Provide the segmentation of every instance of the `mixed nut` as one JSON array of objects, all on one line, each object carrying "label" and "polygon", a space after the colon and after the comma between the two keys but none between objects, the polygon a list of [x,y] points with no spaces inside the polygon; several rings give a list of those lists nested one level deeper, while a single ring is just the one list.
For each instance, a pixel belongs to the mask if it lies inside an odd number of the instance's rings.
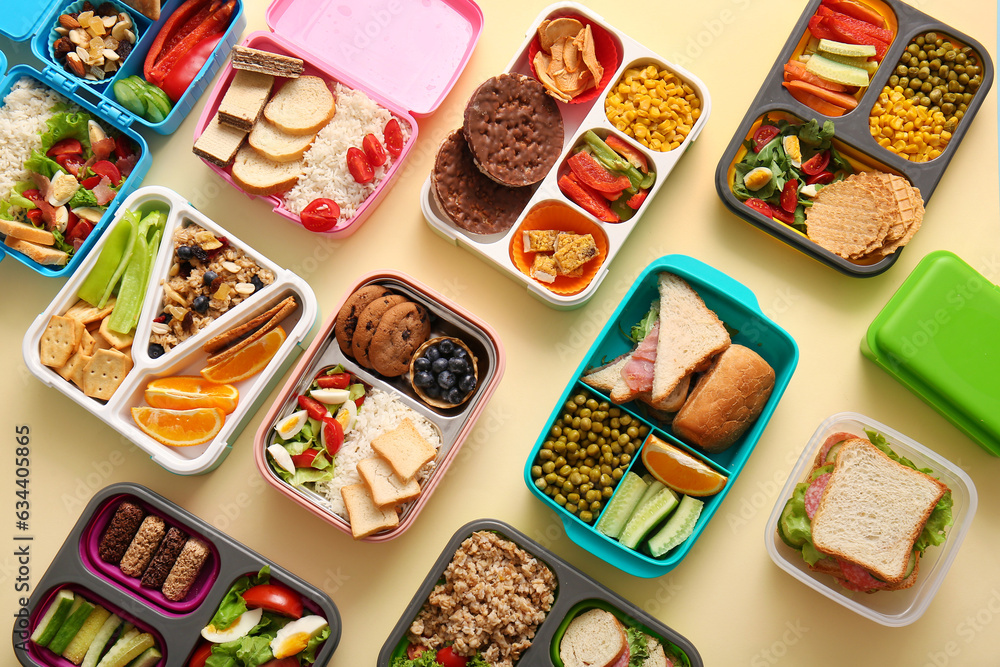
[{"label": "mixed nut", "polygon": [[131,52],[137,40],[136,29],[131,17],[125,12],[121,12],[109,2],[105,2],[95,9],[91,3],[84,2],[83,11],[59,15],[56,31],[60,36],[53,45],[55,57],[63,61],[66,70],[79,77],[92,81],[101,81],[117,70]]}]

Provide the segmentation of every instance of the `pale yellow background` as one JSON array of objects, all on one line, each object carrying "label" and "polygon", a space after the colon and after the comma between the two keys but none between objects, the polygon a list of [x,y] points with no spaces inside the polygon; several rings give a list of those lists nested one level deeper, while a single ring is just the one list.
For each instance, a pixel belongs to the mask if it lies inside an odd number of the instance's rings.
[{"label": "pale yellow background", "polygon": [[[0,540],[0,605],[9,624],[14,610],[14,426],[25,423],[31,427],[32,577],[40,578],[91,495],[111,482],[143,483],[330,593],[343,615],[343,637],[331,665],[370,665],[432,562],[459,525],[487,516],[506,520],[692,640],[708,665],[996,665],[1000,659],[1000,490],[1000,460],[987,454],[858,352],[858,344],[873,317],[925,253],[941,248],[953,250],[995,282],[1000,282],[996,91],[991,91],[927,210],[923,228],[890,271],[867,281],[843,276],[762,233],[729,212],[716,196],[714,174],[717,162],[800,13],[801,4],[774,0],[714,0],[654,2],[595,1],[589,5],[626,34],[702,77],[711,92],[714,111],[701,137],[683,158],[610,268],[610,274],[588,306],[560,313],[531,298],[523,286],[434,234],[421,217],[417,197],[440,140],[459,124],[466,99],[479,82],[503,70],[543,2],[483,0],[486,27],[464,75],[436,114],[420,122],[420,138],[404,172],[380,207],[353,237],[333,244],[273,214],[264,202],[251,201],[218,179],[189,149],[201,103],[172,137],[148,136],[155,160],[144,183],[173,187],[211,217],[283,265],[297,270],[315,287],[324,319],[358,275],[387,267],[407,272],[475,312],[498,329],[508,357],[505,376],[476,429],[412,530],[388,544],[356,544],[264,484],[252,460],[251,447],[262,413],[248,427],[223,465],[207,476],[182,479],[163,470],[96,418],[29,374],[20,355],[22,334],[63,284],[43,278],[10,259],[0,264],[3,295],[0,426]],[[521,480],[525,458],[571,373],[639,271],[655,258],[670,253],[692,254],[751,287],[765,311],[796,338],[802,355],[788,389],[747,467],[689,557],[667,576],[652,580],[635,579],[586,553],[566,538],[557,517],[529,494]],[[926,444],[967,470],[978,486],[980,506],[970,533],[934,602],[921,620],[901,630],[882,627],[828,600],[775,567],[764,550],[764,525],[790,469],[820,421],[844,409],[865,413]],[[923,0],[917,7],[980,39],[996,60],[996,3]],[[246,0],[249,30],[264,29],[265,0]],[[31,58],[27,46],[0,42],[14,62]]]}]

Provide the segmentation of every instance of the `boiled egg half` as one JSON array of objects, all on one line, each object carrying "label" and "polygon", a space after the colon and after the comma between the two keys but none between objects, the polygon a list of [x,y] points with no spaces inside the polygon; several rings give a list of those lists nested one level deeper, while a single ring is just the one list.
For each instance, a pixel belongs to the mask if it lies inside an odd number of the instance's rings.
[{"label": "boiled egg half", "polygon": [[203,628],[201,632],[202,637],[210,642],[217,643],[223,643],[235,640],[247,635],[260,621],[263,613],[263,609],[257,608],[243,613],[229,626],[225,628],[218,628],[210,624]]},{"label": "boiled egg half", "polygon": [[771,170],[767,167],[756,167],[748,172],[744,177],[744,183],[747,188],[752,191],[756,191],[768,184],[771,180],[773,175]]},{"label": "boiled egg half", "polygon": [[802,156],[799,138],[795,135],[784,136],[782,140],[783,149],[789,158],[792,165],[797,168],[801,167],[801,162]]},{"label": "boiled egg half", "polygon": [[298,434],[307,422],[309,413],[305,410],[300,410],[279,421],[275,426],[275,431],[282,439],[287,440]]},{"label": "boiled egg half", "polygon": [[328,626],[327,622],[323,617],[316,615],[309,615],[293,621],[278,630],[276,636],[270,643],[271,650],[275,658],[279,659],[295,655],[304,650],[310,640],[318,635]]}]

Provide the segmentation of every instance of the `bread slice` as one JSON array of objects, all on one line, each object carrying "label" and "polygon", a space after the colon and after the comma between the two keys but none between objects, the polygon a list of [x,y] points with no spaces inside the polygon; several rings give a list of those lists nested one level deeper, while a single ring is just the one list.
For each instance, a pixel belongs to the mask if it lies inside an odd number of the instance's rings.
[{"label": "bread slice", "polygon": [[660,298],[660,327],[651,397],[652,403],[661,403],[674,391],[680,381],[707,360],[730,346],[730,337],[724,326],[715,313],[707,307],[699,295],[681,277],[665,272],[658,274],[658,283]]},{"label": "bread slice", "polygon": [[284,132],[264,118],[255,124],[249,136],[249,143],[255,150],[268,159],[281,163],[300,160],[315,138],[316,134],[308,134],[298,135]]},{"label": "bread slice", "polygon": [[890,583],[900,582],[904,579],[911,551],[928,518],[948,487],[930,476],[893,461],[866,439],[854,438],[841,445],[834,468],[811,526],[814,545],[822,552],[851,562],[863,567],[879,578]]},{"label": "bread slice", "polygon": [[50,246],[54,245],[55,241],[54,235],[50,232],[19,221],[8,220],[0,218],[0,232],[6,236],[46,246]]},{"label": "bread slice", "polygon": [[25,255],[30,259],[42,265],[51,266],[63,266],[67,264],[69,257],[67,253],[52,247],[44,246],[20,239],[8,235],[4,242],[6,246]]},{"label": "bread slice", "polygon": [[395,506],[417,498],[421,491],[420,486],[415,479],[405,481],[400,478],[386,460],[380,457],[372,457],[361,460],[357,465],[357,470],[362,480],[368,485],[375,505],[381,508]]},{"label": "bread slice", "polygon": [[635,394],[629,388],[622,376],[621,371],[631,358],[631,351],[611,361],[584,374],[581,379],[585,383],[607,394],[615,404],[619,404],[629,401]]},{"label": "bread slice", "polygon": [[650,635],[646,635],[648,655],[637,667],[667,667],[668,663],[663,646],[658,639]]},{"label": "bread slice", "polygon": [[380,435],[371,442],[372,449],[379,455],[388,461],[393,470],[402,480],[407,481],[413,479],[421,468],[436,456],[437,450],[421,436],[414,426],[411,420],[406,418],[397,428]]},{"label": "bread slice", "polygon": [[265,196],[287,191],[296,184],[302,173],[302,161],[279,163],[265,157],[249,146],[243,146],[236,154],[231,173],[234,180],[244,191],[250,194]]},{"label": "bread slice", "polygon": [[383,530],[397,527],[399,521],[398,515],[393,507],[380,508],[375,505],[368,487],[362,483],[341,487],[341,493],[351,526],[353,537],[357,540]]},{"label": "bread slice", "polygon": [[628,648],[627,635],[622,625],[614,615],[607,611],[599,608],[590,610],[575,617],[566,629],[559,645],[559,654],[564,667],[609,667],[617,662]]},{"label": "bread slice", "polygon": [[273,96],[264,109],[264,117],[280,129],[291,134],[308,135],[316,133],[329,122],[335,112],[335,103],[333,95],[323,79],[315,76],[303,76],[290,80]]}]

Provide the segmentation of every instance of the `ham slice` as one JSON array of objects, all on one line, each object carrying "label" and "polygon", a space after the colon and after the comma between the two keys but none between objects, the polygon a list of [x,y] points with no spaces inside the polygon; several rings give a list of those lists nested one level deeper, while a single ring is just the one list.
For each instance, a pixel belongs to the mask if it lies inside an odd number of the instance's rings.
[{"label": "ham slice", "polygon": [[653,325],[647,335],[639,344],[628,361],[622,369],[621,374],[628,387],[634,392],[647,392],[652,391],[660,323],[658,319]]},{"label": "ham slice", "polygon": [[117,194],[115,190],[111,188],[111,180],[106,176],[102,176],[101,181],[92,189],[99,205],[104,206],[111,202]]},{"label": "ham slice", "polygon": [[115,140],[109,137],[106,137],[96,142],[92,142],[91,147],[97,160],[107,160],[109,157],[115,149]]},{"label": "ham slice", "polygon": [[133,170],[138,160],[138,156],[134,154],[119,159],[115,164],[123,178],[127,178]]}]

